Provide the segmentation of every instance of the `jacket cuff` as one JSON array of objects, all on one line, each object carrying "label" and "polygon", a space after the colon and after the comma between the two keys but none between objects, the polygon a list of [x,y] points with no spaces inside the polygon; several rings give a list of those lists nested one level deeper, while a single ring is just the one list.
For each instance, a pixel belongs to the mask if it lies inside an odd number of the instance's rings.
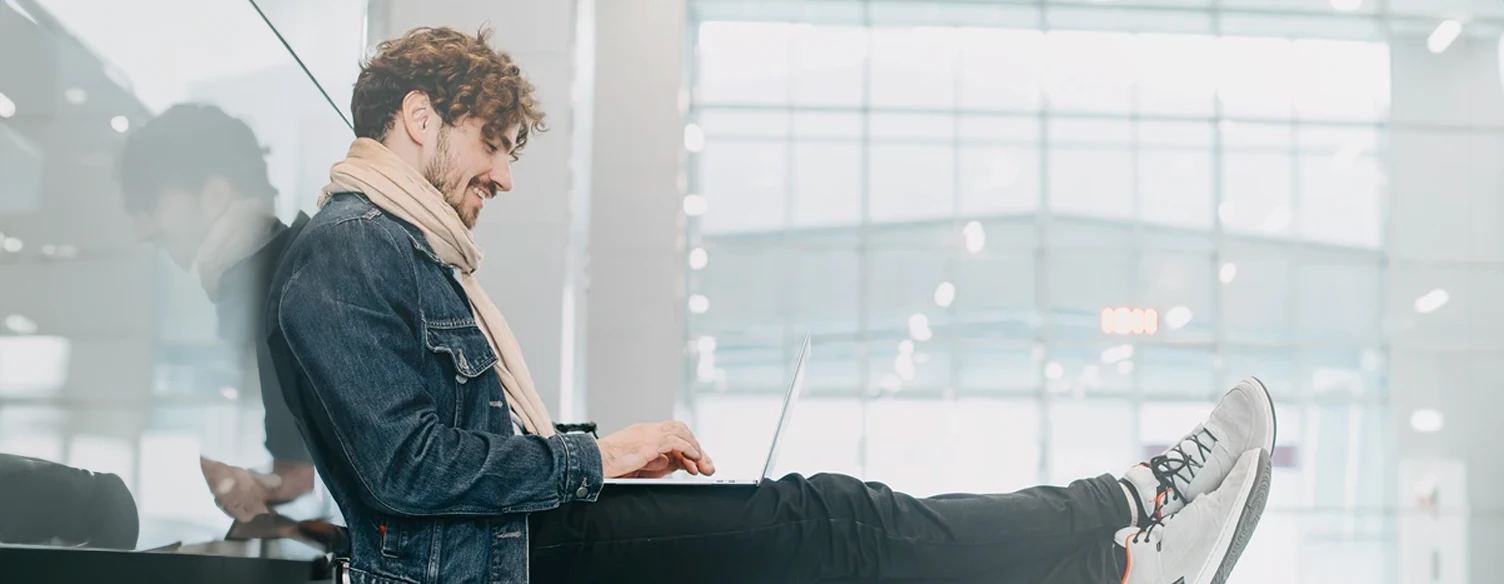
[{"label": "jacket cuff", "polygon": [[588,434],[557,434],[551,439],[557,439],[562,442],[565,455],[565,466],[564,481],[561,491],[561,500],[565,502],[574,502],[578,501],[595,502],[603,487],[603,467],[599,449],[594,437]]}]

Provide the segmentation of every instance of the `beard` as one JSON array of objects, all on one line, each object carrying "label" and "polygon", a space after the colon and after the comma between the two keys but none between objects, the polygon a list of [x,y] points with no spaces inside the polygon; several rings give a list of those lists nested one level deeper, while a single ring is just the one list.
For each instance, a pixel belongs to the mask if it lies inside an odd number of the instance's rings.
[{"label": "beard", "polygon": [[446,203],[454,209],[467,229],[474,229],[479,213],[474,210],[466,210],[464,202],[468,194],[468,187],[462,183],[463,179],[460,172],[454,168],[449,146],[449,128],[440,128],[438,135],[434,154],[422,172],[424,178],[442,194]]}]

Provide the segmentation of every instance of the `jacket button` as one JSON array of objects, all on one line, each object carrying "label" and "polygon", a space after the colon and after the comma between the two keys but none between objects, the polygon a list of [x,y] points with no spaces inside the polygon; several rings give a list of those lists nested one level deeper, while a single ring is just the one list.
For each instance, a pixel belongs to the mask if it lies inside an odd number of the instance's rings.
[{"label": "jacket button", "polygon": [[589,490],[585,487],[580,487],[576,492],[576,497],[581,499],[586,498],[589,494]]},{"label": "jacket button", "polygon": [[465,384],[469,379],[462,374],[457,374],[455,378],[456,382],[460,384]]}]

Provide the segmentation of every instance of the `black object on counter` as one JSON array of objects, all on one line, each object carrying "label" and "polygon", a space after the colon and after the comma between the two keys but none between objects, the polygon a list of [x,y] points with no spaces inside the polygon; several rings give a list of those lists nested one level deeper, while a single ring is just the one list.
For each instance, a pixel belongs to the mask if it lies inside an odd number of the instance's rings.
[{"label": "black object on counter", "polygon": [[54,544],[119,549],[133,549],[137,541],[139,526],[138,510],[132,495],[118,476],[105,473],[96,473],[30,457],[0,454],[0,543],[19,544]]},{"label": "black object on counter", "polygon": [[114,584],[212,583],[217,584],[307,584],[314,579],[315,566],[313,561],[285,560],[169,553],[158,553],[31,546],[0,546],[0,566],[4,566],[3,581],[8,582],[24,582],[30,584],[68,584],[84,582],[108,582]]}]

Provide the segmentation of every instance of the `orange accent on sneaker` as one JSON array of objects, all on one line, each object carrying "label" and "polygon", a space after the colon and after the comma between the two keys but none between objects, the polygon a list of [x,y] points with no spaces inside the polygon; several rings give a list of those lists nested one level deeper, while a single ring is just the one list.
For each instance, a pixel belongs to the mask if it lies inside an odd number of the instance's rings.
[{"label": "orange accent on sneaker", "polygon": [[1125,538],[1123,544],[1125,552],[1125,567],[1123,576],[1120,584],[1127,584],[1132,567],[1132,553],[1129,544],[1134,535],[1130,535]]}]

